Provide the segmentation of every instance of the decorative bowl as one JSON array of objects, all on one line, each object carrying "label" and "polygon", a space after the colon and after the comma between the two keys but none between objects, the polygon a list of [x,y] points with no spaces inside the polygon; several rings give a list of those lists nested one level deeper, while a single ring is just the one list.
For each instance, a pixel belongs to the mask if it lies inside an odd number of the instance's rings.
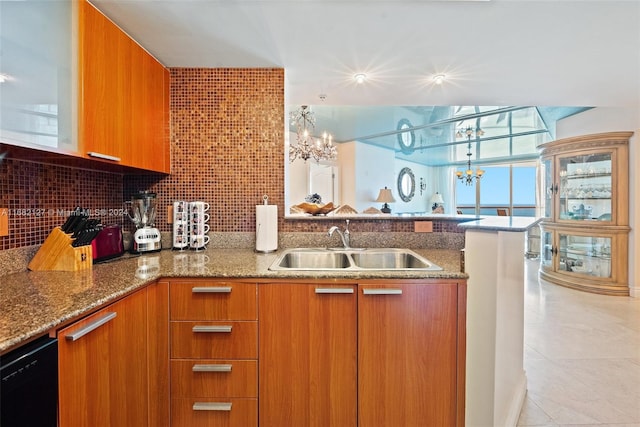
[{"label": "decorative bowl", "polygon": [[324,205],[321,205],[313,203],[308,203],[304,202],[306,203],[301,203],[296,206],[306,213],[313,215],[325,215],[334,210],[339,206],[334,206],[332,202],[330,202]]}]

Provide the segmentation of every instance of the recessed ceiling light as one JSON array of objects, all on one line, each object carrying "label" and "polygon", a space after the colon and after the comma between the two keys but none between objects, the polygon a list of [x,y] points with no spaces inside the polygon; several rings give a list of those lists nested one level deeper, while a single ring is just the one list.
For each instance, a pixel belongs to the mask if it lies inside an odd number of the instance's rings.
[{"label": "recessed ceiling light", "polygon": [[359,73],[354,75],[354,81],[355,79],[356,83],[361,84],[365,81],[367,77],[366,74],[362,73]]},{"label": "recessed ceiling light", "polygon": [[439,85],[443,83],[444,82],[446,78],[445,74],[437,74],[433,76],[432,79],[434,82],[434,83]]}]

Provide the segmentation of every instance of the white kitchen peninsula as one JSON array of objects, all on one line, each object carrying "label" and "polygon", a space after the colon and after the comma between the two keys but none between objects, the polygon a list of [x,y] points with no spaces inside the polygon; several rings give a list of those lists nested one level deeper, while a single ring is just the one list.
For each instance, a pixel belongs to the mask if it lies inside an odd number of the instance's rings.
[{"label": "white kitchen peninsula", "polygon": [[499,427],[515,426],[526,394],[527,380],[523,365],[524,343],[524,281],[525,243],[527,229],[538,225],[538,219],[527,217],[486,217],[481,219],[460,224],[465,230],[465,271],[468,275],[466,396],[466,425],[480,427],[494,426]]}]

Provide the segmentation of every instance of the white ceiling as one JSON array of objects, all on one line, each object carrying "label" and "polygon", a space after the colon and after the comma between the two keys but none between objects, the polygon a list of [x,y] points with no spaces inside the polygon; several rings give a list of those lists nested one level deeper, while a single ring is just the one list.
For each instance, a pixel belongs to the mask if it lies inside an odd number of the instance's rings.
[{"label": "white ceiling", "polygon": [[[640,106],[640,0],[616,1],[530,1],[508,0],[476,1],[376,0],[91,0],[95,5],[168,67],[283,67],[286,71],[286,96],[288,104],[320,104],[319,95],[326,94],[325,104],[338,105],[527,105],[552,106]],[[356,86],[351,77],[360,71],[370,76],[366,84]],[[430,76],[444,72],[449,79],[441,86],[431,83]]]}]

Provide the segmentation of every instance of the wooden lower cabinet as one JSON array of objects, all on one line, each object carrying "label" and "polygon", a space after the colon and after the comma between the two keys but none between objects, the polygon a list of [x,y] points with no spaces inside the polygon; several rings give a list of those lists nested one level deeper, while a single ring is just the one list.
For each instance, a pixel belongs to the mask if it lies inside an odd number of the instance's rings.
[{"label": "wooden lower cabinet", "polygon": [[302,426],[373,427],[464,426],[464,389],[466,284],[452,280],[390,281],[378,280],[356,284],[279,283],[259,285],[259,423],[260,427]]},{"label": "wooden lower cabinet", "polygon": [[147,334],[147,290],[143,289],[59,331],[59,427],[90,426],[94,427],[131,426],[147,426],[149,415],[149,385]]},{"label": "wooden lower cabinet", "polygon": [[258,360],[257,284],[208,279],[170,279],[170,288],[171,406],[171,427],[256,427],[258,423]]},{"label": "wooden lower cabinet", "polygon": [[348,427],[357,425],[357,355],[356,338],[357,330],[355,285],[264,284],[259,285],[260,338],[259,363],[259,426],[266,427],[298,426],[319,427]]},{"label": "wooden lower cabinet", "polygon": [[458,421],[459,403],[457,399],[459,359],[465,356],[459,354],[458,318],[458,287],[456,283],[402,284],[371,284],[360,283],[358,295],[358,418],[360,427],[399,426],[407,427],[438,426],[463,426]]}]

